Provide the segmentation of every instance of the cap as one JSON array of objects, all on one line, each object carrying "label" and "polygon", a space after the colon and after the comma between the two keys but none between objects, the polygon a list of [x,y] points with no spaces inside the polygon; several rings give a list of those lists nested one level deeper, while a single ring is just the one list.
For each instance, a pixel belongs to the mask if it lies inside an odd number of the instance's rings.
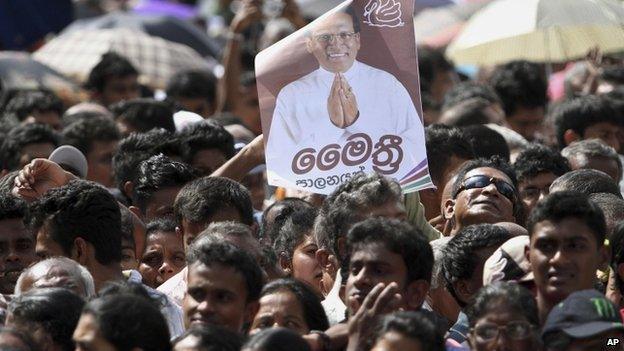
[{"label": "cap", "polygon": [[204,120],[204,118],[197,114],[189,111],[182,110],[174,113],[173,118],[176,131],[180,131],[189,125],[200,122]]},{"label": "cap", "polygon": [[484,286],[498,281],[509,281],[524,282],[533,280],[533,273],[531,269],[530,264],[526,258],[525,253],[525,247],[529,245],[529,235],[522,235],[511,238],[503,244],[485,261],[483,271],[483,282]]},{"label": "cap", "polygon": [[624,331],[624,327],[616,306],[597,290],[590,289],[575,292],[571,294],[564,300],[553,308],[550,312],[548,316],[542,332],[542,338],[548,347],[548,340],[562,333],[573,339],[582,339],[591,337],[608,331],[617,330]]},{"label": "cap", "polygon": [[55,149],[50,155],[48,159],[64,167],[68,167],[70,171],[80,178],[85,178],[87,174],[88,170],[88,166],[87,161],[85,157],[82,152],[73,146],[69,145],[62,145]]}]

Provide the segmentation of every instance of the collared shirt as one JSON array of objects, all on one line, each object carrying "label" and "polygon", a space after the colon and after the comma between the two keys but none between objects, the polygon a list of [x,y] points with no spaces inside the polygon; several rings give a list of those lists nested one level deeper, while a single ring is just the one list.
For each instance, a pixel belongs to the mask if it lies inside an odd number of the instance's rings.
[{"label": "collared shirt", "polygon": [[[267,143],[267,164],[270,175],[280,186],[297,187],[291,180],[298,176],[292,170],[293,156],[304,148],[324,146],[337,143],[343,147],[349,137],[358,133],[366,133],[375,145],[383,135],[397,135],[403,139],[402,145],[409,145],[409,148],[403,148],[403,161],[400,169],[392,176],[399,178],[408,173],[426,157],[424,142],[424,129],[411,98],[404,86],[391,74],[355,60],[353,65],[344,75],[355,96],[360,115],[353,124],[345,128],[339,128],[331,122],[328,110],[328,101],[335,74],[320,68],[301,78],[285,86],[278,95]],[[310,177],[327,176],[339,171],[337,167],[329,171],[313,170],[305,175]],[[372,158],[358,166],[364,166],[365,173],[372,171]],[[343,165],[340,171],[349,171],[358,170],[356,166],[347,167]]]},{"label": "collared shirt", "polygon": [[131,270],[127,280],[129,282],[142,284],[146,290],[151,297],[166,302],[161,308],[161,312],[166,319],[171,339],[173,339],[183,334],[185,330],[182,309],[168,297],[164,294],[142,283],[142,276],[137,270]]}]

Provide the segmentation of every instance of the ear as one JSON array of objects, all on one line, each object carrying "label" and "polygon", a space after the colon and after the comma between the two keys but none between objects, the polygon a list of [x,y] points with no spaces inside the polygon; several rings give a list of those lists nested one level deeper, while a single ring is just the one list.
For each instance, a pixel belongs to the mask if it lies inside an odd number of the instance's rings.
[{"label": "ear", "polygon": [[82,237],[77,237],[74,241],[72,250],[71,255],[73,260],[84,266],[86,266],[89,260],[88,245],[86,241]]},{"label": "ear", "polygon": [[530,258],[530,247],[529,245],[525,245],[524,250],[524,256],[527,261],[527,262],[531,263]]},{"label": "ear", "polygon": [[599,248],[599,266],[600,268],[604,267],[608,267],[610,260],[610,252],[607,246],[603,245]]},{"label": "ear", "polygon": [[412,311],[420,309],[428,294],[430,285],[427,281],[423,280],[417,280],[412,282],[407,286],[403,295],[404,301],[407,308]]},{"label": "ear", "polygon": [[336,260],[334,256],[326,249],[319,249],[316,253],[316,258],[323,271],[331,275],[334,275],[336,271]]},{"label": "ear", "polygon": [[314,40],[311,36],[307,38],[306,39],[306,51],[311,54],[313,53],[313,44],[314,46],[313,40]]},{"label": "ear", "polygon": [[[129,206],[128,209],[143,221],[145,220],[144,214],[142,212],[137,206]],[[132,182],[127,182],[126,185],[129,185],[127,184]]]},{"label": "ear", "polygon": [[278,258],[279,264],[281,268],[286,274],[288,276],[292,276],[293,272],[292,271],[292,261],[288,259],[287,254],[284,252],[280,252]]},{"label": "ear", "polygon": [[133,197],[132,196],[134,184],[130,181],[126,181],[123,186],[123,193],[129,198]]},{"label": "ear", "polygon": [[568,145],[575,141],[581,140],[581,136],[571,129],[569,129],[565,131],[563,137],[565,144]]},{"label": "ear", "polygon": [[449,199],[445,201],[444,206],[444,218],[447,220],[452,220],[454,217],[454,210],[455,200],[453,199]]},{"label": "ear", "polygon": [[250,324],[254,321],[253,320],[259,309],[259,301],[254,301],[246,304],[244,314],[244,320],[245,324]]}]

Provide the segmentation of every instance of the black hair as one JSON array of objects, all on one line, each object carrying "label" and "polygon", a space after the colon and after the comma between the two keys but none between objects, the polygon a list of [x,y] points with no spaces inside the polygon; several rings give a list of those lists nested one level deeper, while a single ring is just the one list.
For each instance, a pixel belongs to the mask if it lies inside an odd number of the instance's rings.
[{"label": "black hair", "polygon": [[573,142],[561,150],[561,155],[567,159],[576,161],[574,166],[578,169],[585,169],[590,168],[589,164],[590,160],[601,159],[599,158],[611,160],[616,163],[618,170],[617,174],[618,178],[617,183],[621,177],[622,169],[622,162],[616,150],[598,139],[586,139]]},{"label": "black hair", "polygon": [[551,192],[563,190],[578,192],[587,195],[595,193],[609,193],[622,198],[622,196],[618,184],[608,175],[602,171],[591,169],[578,169],[566,173],[554,180],[550,187]]},{"label": "black hair", "polygon": [[313,229],[317,211],[313,208],[309,208],[295,211],[284,223],[273,242],[273,250],[279,255],[283,255],[290,261],[291,261],[296,247],[302,243],[307,236],[311,236]]},{"label": "black hair", "polygon": [[167,233],[170,232],[174,232],[177,225],[175,221],[171,218],[165,218],[158,218],[151,221],[146,225],[146,237],[148,237],[152,234],[158,232],[163,232]]},{"label": "black hair", "polygon": [[131,245],[132,250],[136,249],[136,245],[134,237],[134,215],[127,207],[123,206],[119,206],[121,218],[121,230],[122,250],[124,241]]},{"label": "black hair", "polygon": [[287,328],[270,328],[261,331],[251,337],[240,350],[251,351],[290,351],[294,350],[303,351],[310,351],[311,349],[308,343],[297,333]]},{"label": "black hair", "polygon": [[611,83],[615,85],[624,85],[624,67],[618,66],[608,66],[602,68],[602,72],[600,73],[599,78],[601,81],[605,81]]},{"label": "black hair", "polygon": [[386,315],[379,323],[376,329],[376,340],[379,341],[386,333],[393,332],[399,333],[408,338],[417,340],[422,350],[433,351],[445,351],[444,340],[444,335],[436,328],[436,324],[432,319],[431,315],[425,311],[403,311]]},{"label": "black hair", "polygon": [[441,110],[445,111],[467,100],[475,98],[483,99],[492,104],[498,103],[502,106],[502,102],[494,90],[488,85],[471,81],[467,81],[458,83],[445,94]]},{"label": "black hair", "polygon": [[444,72],[453,71],[454,69],[453,65],[446,59],[442,50],[433,48],[426,46],[418,46],[417,50],[418,60],[418,70],[420,77],[420,82],[421,90],[427,93],[431,93],[431,86],[435,80],[436,76],[437,75]]},{"label": "black hair", "polygon": [[109,281],[98,292],[98,297],[113,296],[115,295],[126,294],[140,297],[149,302],[155,307],[159,309],[167,305],[167,301],[165,295],[151,295],[143,284],[135,282],[123,281]]},{"label": "black hair", "polygon": [[9,304],[9,311],[13,317],[15,324],[21,324],[32,325],[31,323],[41,327],[51,338],[53,342],[60,346],[63,351],[70,351],[74,350],[74,344],[72,340],[72,336],[80,317],[81,311],[85,303],[83,299],[71,290],[60,288],[46,288],[44,289],[36,289],[14,297]]},{"label": "black hair", "polygon": [[247,289],[247,302],[257,301],[259,299],[261,290],[263,286],[263,280],[262,271],[256,260],[248,253],[228,242],[214,242],[199,240],[192,244],[187,255],[187,263],[190,271],[194,263],[210,266],[217,264],[233,268],[241,274],[245,281]]},{"label": "black hair", "polygon": [[85,84],[85,88],[99,92],[103,91],[108,80],[113,77],[119,77],[119,78],[138,75],[138,72],[134,66],[125,57],[113,52],[109,52],[104,54],[99,62],[94,66],[90,72]]},{"label": "black hair", "polygon": [[243,344],[243,339],[241,335],[223,327],[212,325],[206,325],[208,326],[196,327],[192,327],[178,337],[174,339],[172,343],[174,346],[188,337],[194,337],[198,339],[195,350],[200,351],[240,351]]},{"label": "black hair", "polygon": [[[320,248],[326,249],[338,255],[339,251],[337,244],[339,239],[346,237],[348,231],[351,226],[365,218],[360,212],[385,205],[391,202],[402,202],[402,195],[400,187],[397,182],[376,173],[365,174],[359,173],[337,187],[324,201],[319,212],[315,225],[315,239]],[[341,265],[347,263],[342,261]],[[343,261],[347,258],[342,257]]]},{"label": "black hair", "polygon": [[540,144],[533,144],[520,152],[513,165],[515,171],[518,179],[521,182],[536,177],[539,173],[546,172],[550,172],[558,177],[570,171],[570,166],[566,158],[564,157],[558,152]]},{"label": "black hair", "polygon": [[158,308],[151,302],[142,297],[133,294],[122,293],[113,294],[98,298],[88,303],[83,310],[83,315],[87,314],[93,316],[102,336],[119,351],[130,351],[135,348],[139,348],[145,351],[169,351],[171,348],[169,340],[169,332],[166,321]]},{"label": "black hair", "polygon": [[541,222],[546,221],[557,223],[565,219],[572,218],[582,221],[592,232],[596,239],[598,248],[603,246],[607,230],[604,215],[602,211],[594,202],[590,201],[587,195],[573,191],[558,191],[551,194],[537,204],[532,211],[527,221],[526,227],[531,237],[536,225]]},{"label": "black hair", "polygon": [[510,158],[510,152],[509,147],[504,137],[498,132],[484,125],[470,125],[461,128],[463,134],[470,144],[477,158],[489,158],[496,155],[509,162]]},{"label": "black hair", "polygon": [[351,17],[353,25],[354,30],[355,34],[360,32],[360,18],[359,18],[355,9],[353,5],[351,5],[346,7],[345,12],[347,14]]},{"label": "black hair", "polygon": [[234,145],[234,141],[232,135],[221,126],[214,121],[210,120],[205,120],[187,126],[178,133],[179,138],[183,146],[185,162],[192,164],[194,158],[197,152],[207,149],[217,149],[223,154],[226,159],[230,159],[235,154]]},{"label": "black hair", "polygon": [[108,114],[101,111],[87,110],[76,112],[69,114],[68,113],[72,109],[66,111],[62,117],[62,123],[64,127],[66,127],[72,124],[81,120],[88,120],[94,118],[105,118],[112,119],[111,115]]},{"label": "black hair", "polygon": [[355,251],[359,250],[370,244],[383,244],[386,249],[394,253],[401,255],[405,264],[407,270],[406,285],[417,280],[424,280],[430,283],[433,265],[433,251],[424,234],[418,229],[406,222],[393,219],[379,217],[377,218],[369,218],[354,225],[349,231],[347,238],[347,247],[350,258]]},{"label": "black hair", "polygon": [[174,161],[163,155],[159,154],[141,162],[138,166],[136,173],[136,177],[133,181],[133,185],[132,203],[144,212],[153,195],[158,191],[168,187],[180,187],[198,177],[197,171],[190,166],[184,163]]},{"label": "black hair", "polygon": [[156,128],[162,128],[171,132],[175,132],[176,130],[173,118],[174,110],[169,103],[149,98],[141,98],[131,100],[118,102],[110,108],[115,117],[115,121],[120,121],[129,125],[138,132],[146,132]]},{"label": "black hair", "polygon": [[490,116],[487,114],[486,109],[491,106],[491,102],[482,98],[472,98],[460,102],[446,111],[442,112],[442,116],[439,122],[448,125],[460,127],[464,127],[472,125],[482,125],[490,123],[494,123],[497,121],[492,121]]},{"label": "black hair", "polygon": [[22,149],[26,146],[31,144],[48,143],[52,144],[55,148],[61,144],[61,137],[47,125],[36,123],[29,123],[31,124],[20,125],[10,130],[0,148],[0,168],[11,171],[19,168]]},{"label": "black hair", "polygon": [[[260,225],[259,234],[259,238],[266,239],[269,243],[273,244],[277,238],[282,227],[285,223],[295,212],[302,211],[307,211],[313,209],[312,205],[303,199],[291,197],[276,201],[267,207],[263,212],[262,219]],[[274,209],[280,210],[279,211],[272,222],[267,221],[269,213]]]},{"label": "black hair", "polygon": [[618,265],[624,263],[624,221],[620,221],[617,225],[612,234],[609,240],[609,244],[611,252],[610,267],[614,271],[610,273],[614,275],[619,292],[624,293],[624,283],[620,277],[618,273]]},{"label": "black hair", "polygon": [[473,328],[478,320],[486,315],[492,309],[503,305],[515,315],[520,315],[526,318],[527,321],[535,327],[539,327],[539,323],[537,305],[530,291],[518,284],[513,282],[495,282],[481,288],[474,297],[473,301],[465,311],[468,317],[469,325]]},{"label": "black hair", "polygon": [[32,112],[56,112],[60,117],[63,112],[63,103],[53,92],[45,90],[27,90],[18,92],[8,103],[4,112],[14,116],[19,121],[24,121]]},{"label": "black hair", "polygon": [[465,306],[466,302],[459,299],[456,294],[453,285],[460,280],[470,280],[477,269],[479,264],[484,264],[479,259],[476,253],[482,249],[500,246],[511,237],[510,233],[502,227],[490,224],[477,224],[467,226],[463,228],[454,236],[448,242],[442,250],[442,267],[447,289],[453,296],[461,307]]},{"label": "black hair", "polygon": [[474,159],[474,153],[472,147],[460,128],[446,126],[438,124],[428,126],[425,130],[425,134],[427,155],[429,162],[429,171],[434,184],[440,187],[445,185],[441,183],[451,158],[454,156],[459,158],[470,159]]},{"label": "black hair", "polygon": [[173,133],[163,129],[157,129],[144,133],[133,133],[127,137],[121,140],[113,157],[112,163],[113,171],[118,188],[123,192],[125,183],[135,179],[139,163],[150,158],[150,157],[161,153],[168,157],[181,156],[181,151],[178,142]]},{"label": "black hair", "polygon": [[63,135],[64,143],[75,147],[79,150],[86,156],[91,152],[94,146],[94,142],[98,141],[107,142],[121,140],[121,135],[114,121],[106,116],[101,116],[83,119],[80,119],[69,125],[63,129]]},{"label": "black hair", "polygon": [[264,286],[259,297],[261,297],[283,291],[291,292],[296,298],[300,304],[303,311],[304,318],[309,330],[318,330],[323,331],[329,329],[329,322],[319,298],[309,286],[304,283],[294,279],[280,279],[271,282]]},{"label": "black hair", "polygon": [[65,255],[70,256],[76,238],[80,237],[94,246],[96,259],[102,266],[121,261],[121,218],[119,206],[111,194],[104,188],[92,182],[83,180],[73,180],[63,186],[49,190],[42,197],[31,204],[26,222],[31,230],[35,233],[40,227],[45,227],[53,241],[59,244]]},{"label": "black hair", "polygon": [[28,208],[27,204],[20,198],[16,197],[9,193],[0,193],[0,221],[4,220],[17,219],[21,219],[25,218],[27,214]]},{"label": "black hair", "polygon": [[215,102],[216,96],[217,79],[210,71],[184,70],[178,72],[169,79],[166,88],[166,93],[169,98],[177,99],[180,98],[202,98],[209,102],[213,106]]},{"label": "black hair", "polygon": [[27,334],[15,329],[6,327],[0,327],[0,335],[5,334],[11,335],[11,336],[20,340],[24,344],[25,348],[15,347],[12,342],[4,343],[0,343],[0,349],[4,351],[40,351],[39,345],[37,345],[30,335]]},{"label": "black hair", "polygon": [[552,112],[552,117],[554,121],[556,138],[561,148],[565,147],[564,133],[568,130],[572,130],[582,138],[587,128],[598,123],[606,122],[620,127],[621,123],[616,112],[609,100],[603,97],[589,95],[564,101],[556,106]]},{"label": "black hair", "polygon": [[251,226],[254,222],[253,215],[253,208],[249,191],[239,183],[233,180],[222,177],[203,177],[194,180],[188,183],[181,189],[176,198],[174,205],[174,214],[178,224],[182,223],[183,218],[193,223],[208,223],[213,215],[219,211],[230,208],[237,210],[241,217],[243,223]]},{"label": "black hair", "polygon": [[547,103],[547,82],[542,70],[538,64],[525,61],[520,60],[507,63],[496,68],[489,80],[489,84],[492,86],[502,102],[505,113],[508,117],[513,115],[519,107],[535,108],[540,107],[545,107]]}]

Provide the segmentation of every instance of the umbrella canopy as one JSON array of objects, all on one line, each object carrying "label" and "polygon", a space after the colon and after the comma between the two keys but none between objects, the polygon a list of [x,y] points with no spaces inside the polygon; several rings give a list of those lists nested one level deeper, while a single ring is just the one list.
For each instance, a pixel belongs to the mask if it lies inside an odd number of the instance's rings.
[{"label": "umbrella canopy", "polygon": [[32,55],[35,59],[69,76],[84,82],[92,68],[99,62],[103,54],[109,52],[115,52],[129,59],[140,72],[140,82],[153,88],[160,89],[164,88],[168,79],[178,71],[189,69],[210,70],[210,65],[192,49],[184,45],[168,41],[161,38],[150,36],[140,31],[135,31],[125,28],[76,31],[70,32],[53,39]]},{"label": "umbrella canopy", "polygon": [[150,35],[160,37],[164,39],[189,46],[203,56],[210,56],[216,58],[220,57],[221,51],[221,45],[190,23],[190,22],[171,16],[130,13],[120,11],[93,18],[78,20],[65,29],[64,33],[80,30],[88,29],[93,30],[98,29],[129,28],[143,31]]},{"label": "umbrella canopy", "polygon": [[624,50],[624,5],[615,0],[496,0],[472,17],[448,48],[446,53],[455,63],[464,64],[492,65],[520,59],[538,62],[563,62],[584,57],[591,48],[598,47],[604,53],[612,53]]},{"label": "umbrella canopy", "polygon": [[86,98],[86,93],[73,81],[51,68],[43,64],[32,59],[30,54],[23,52],[17,52],[5,51],[0,53],[0,90],[21,89],[32,89],[45,88],[54,92],[65,101],[77,101]]}]

